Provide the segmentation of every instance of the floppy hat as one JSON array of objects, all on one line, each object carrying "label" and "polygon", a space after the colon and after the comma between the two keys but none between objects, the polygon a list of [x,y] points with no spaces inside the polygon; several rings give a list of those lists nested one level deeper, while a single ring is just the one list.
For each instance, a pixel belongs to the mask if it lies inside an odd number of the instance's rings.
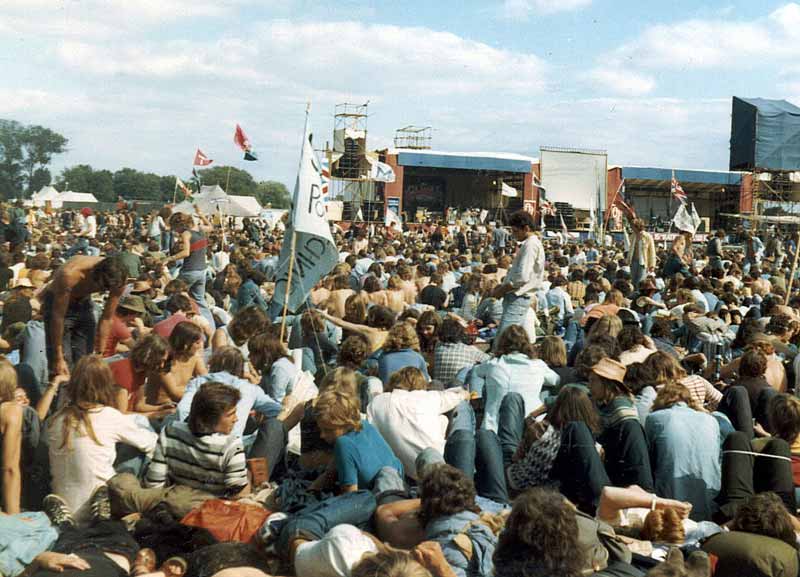
[{"label": "floppy hat", "polygon": [[141,297],[133,295],[122,298],[117,308],[129,310],[140,314],[145,314],[146,310],[145,311],[144,303]]}]

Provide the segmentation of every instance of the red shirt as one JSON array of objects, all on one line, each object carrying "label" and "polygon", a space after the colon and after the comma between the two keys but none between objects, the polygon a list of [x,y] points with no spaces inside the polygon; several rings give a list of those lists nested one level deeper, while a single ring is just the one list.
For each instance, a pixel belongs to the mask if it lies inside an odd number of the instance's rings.
[{"label": "red shirt", "polygon": [[175,313],[169,317],[155,324],[152,331],[165,339],[169,339],[170,336],[176,325],[182,322],[190,320],[182,313]]},{"label": "red shirt", "polygon": [[113,375],[116,384],[130,393],[128,407],[128,411],[133,411],[135,404],[137,391],[143,385],[145,380],[143,375],[135,373],[132,367],[132,361],[128,358],[109,363],[109,367]]},{"label": "red shirt", "polygon": [[103,349],[103,356],[108,357],[113,356],[116,352],[117,345],[121,342],[130,339],[133,335],[131,330],[118,316],[114,315],[112,318],[111,331],[107,341]]}]

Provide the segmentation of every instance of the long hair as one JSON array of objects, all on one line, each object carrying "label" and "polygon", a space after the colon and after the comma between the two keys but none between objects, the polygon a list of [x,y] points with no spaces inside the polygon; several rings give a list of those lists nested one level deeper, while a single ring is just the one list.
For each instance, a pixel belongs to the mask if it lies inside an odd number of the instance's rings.
[{"label": "long hair", "polygon": [[517,353],[521,353],[531,358],[535,358],[535,352],[527,333],[523,327],[519,325],[510,325],[500,333],[496,351],[496,355],[498,358],[508,354]]},{"label": "long hair", "polygon": [[410,325],[406,323],[398,323],[391,328],[384,343],[383,348],[384,352],[398,351],[405,349],[412,349],[419,352],[420,348],[419,340],[414,328]]},{"label": "long hair", "polygon": [[553,427],[560,430],[570,422],[579,421],[585,423],[592,433],[598,433],[601,429],[599,417],[591,400],[587,394],[581,387],[573,386],[565,386],[560,391],[552,407],[549,409],[547,419]]},{"label": "long hair", "polygon": [[416,561],[409,551],[396,550],[388,548],[377,553],[364,555],[352,568],[351,577],[432,577],[430,571]]},{"label": "long hair", "polygon": [[115,385],[113,375],[107,363],[98,355],[89,355],[81,358],[75,366],[70,379],[66,386],[67,402],[55,415],[63,418],[63,427],[61,448],[71,448],[71,433],[85,434],[97,444],[101,444],[94,431],[90,417],[90,411],[98,406],[105,406],[114,407],[116,403],[115,394]]},{"label": "long hair", "polygon": [[451,515],[465,511],[480,512],[475,502],[476,494],[474,483],[460,470],[450,465],[440,463],[425,468],[419,486],[421,508],[418,514],[420,522],[424,526],[437,517]]},{"label": "long hair", "polygon": [[524,575],[528,577],[542,577],[554,575],[561,577],[580,577],[585,566],[586,553],[579,541],[577,520],[575,511],[558,492],[540,488],[534,488],[520,495],[515,501],[504,530],[500,534],[493,558],[496,577],[506,577]]}]

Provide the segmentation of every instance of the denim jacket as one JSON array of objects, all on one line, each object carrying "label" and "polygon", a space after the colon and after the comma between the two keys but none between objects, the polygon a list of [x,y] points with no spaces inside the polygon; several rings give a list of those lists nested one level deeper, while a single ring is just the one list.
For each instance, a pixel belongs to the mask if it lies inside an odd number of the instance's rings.
[{"label": "denim jacket", "polygon": [[[455,573],[459,577],[492,577],[494,573],[493,556],[497,542],[497,538],[488,526],[480,522],[478,515],[470,511],[464,511],[453,515],[435,518],[428,523],[425,530],[425,539],[435,541],[439,543],[446,559]],[[472,553],[470,557],[455,543],[454,538],[460,534],[468,535],[472,545]]]}]

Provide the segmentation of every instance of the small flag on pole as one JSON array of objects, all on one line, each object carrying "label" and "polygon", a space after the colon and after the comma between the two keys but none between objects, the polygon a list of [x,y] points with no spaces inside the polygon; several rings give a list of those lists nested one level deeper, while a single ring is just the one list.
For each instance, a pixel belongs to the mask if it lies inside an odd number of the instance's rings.
[{"label": "small flag on pole", "polygon": [[685,192],[679,182],[673,176],[671,180],[671,192],[674,197],[682,204],[686,205],[687,196]]},{"label": "small flag on pole", "polygon": [[234,139],[234,143],[241,148],[244,153],[244,160],[253,161],[257,160],[257,157],[252,148],[252,144],[240,126],[241,125],[236,124]]},{"label": "small flag on pole", "polygon": [[517,190],[504,182],[501,185],[501,195],[507,197],[515,198],[518,194]]},{"label": "small flag on pole", "polygon": [[210,165],[214,160],[210,159],[198,148],[195,155],[193,165],[196,166],[205,166]]},{"label": "small flag on pole", "polygon": [[185,198],[188,199],[192,197],[192,191],[180,178],[176,177],[176,184],[179,189],[183,192]]}]

